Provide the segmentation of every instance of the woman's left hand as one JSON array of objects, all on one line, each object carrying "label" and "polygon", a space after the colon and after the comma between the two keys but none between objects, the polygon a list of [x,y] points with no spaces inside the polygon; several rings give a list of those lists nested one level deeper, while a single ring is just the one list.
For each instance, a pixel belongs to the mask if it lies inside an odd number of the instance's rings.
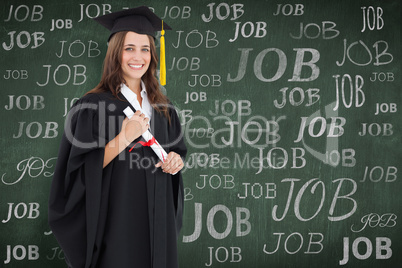
[{"label": "woman's left hand", "polygon": [[154,166],[157,167],[161,167],[164,173],[175,174],[181,170],[184,166],[183,160],[182,159],[180,155],[174,152],[170,152],[167,157],[165,161],[165,162],[160,161]]}]

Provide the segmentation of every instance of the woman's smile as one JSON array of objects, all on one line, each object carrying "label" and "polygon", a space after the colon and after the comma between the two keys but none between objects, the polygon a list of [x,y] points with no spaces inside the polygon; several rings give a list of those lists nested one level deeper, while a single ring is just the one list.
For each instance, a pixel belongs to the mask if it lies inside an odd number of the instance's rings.
[{"label": "woman's smile", "polygon": [[145,74],[149,67],[151,60],[150,44],[149,39],[147,35],[140,34],[133,32],[128,32],[125,37],[122,55],[122,66],[123,76],[126,82],[131,85],[139,84],[142,76]]}]

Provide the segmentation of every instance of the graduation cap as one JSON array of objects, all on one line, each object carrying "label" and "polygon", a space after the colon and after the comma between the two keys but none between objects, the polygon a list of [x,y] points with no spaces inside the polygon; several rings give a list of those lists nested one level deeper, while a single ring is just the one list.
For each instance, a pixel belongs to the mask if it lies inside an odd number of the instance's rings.
[{"label": "graduation cap", "polygon": [[94,20],[106,28],[111,31],[108,41],[115,33],[123,31],[132,31],[141,34],[145,34],[153,36],[155,38],[156,31],[161,31],[160,46],[160,79],[161,85],[166,85],[166,75],[165,52],[165,47],[164,30],[171,30],[171,27],[169,26],[146,6],[140,6],[140,7],[128,9],[111,13],[94,18]]}]

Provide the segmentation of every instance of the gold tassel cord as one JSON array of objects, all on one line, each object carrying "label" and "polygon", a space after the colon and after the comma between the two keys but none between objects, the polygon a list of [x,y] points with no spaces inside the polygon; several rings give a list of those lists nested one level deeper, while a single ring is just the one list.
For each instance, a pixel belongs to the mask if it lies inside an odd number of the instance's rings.
[{"label": "gold tassel cord", "polygon": [[165,40],[164,36],[165,32],[163,28],[163,19],[162,22],[162,28],[160,42],[160,82],[162,86],[166,85],[166,70],[165,53]]}]

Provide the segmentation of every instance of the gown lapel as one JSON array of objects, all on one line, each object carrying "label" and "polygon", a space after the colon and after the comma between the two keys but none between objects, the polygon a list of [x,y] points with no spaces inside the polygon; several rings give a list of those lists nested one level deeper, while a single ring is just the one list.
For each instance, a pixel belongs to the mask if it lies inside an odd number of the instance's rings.
[{"label": "gown lapel", "polygon": [[[147,190],[148,207],[149,223],[152,266],[155,267],[162,265],[161,261],[166,259],[166,242],[164,238],[166,234],[165,222],[166,218],[166,192],[168,179],[166,174],[152,167],[145,169]],[[165,129],[167,126],[167,121],[163,119],[161,114],[152,109],[152,115],[150,131],[158,142],[163,145],[165,144],[167,139]],[[142,147],[144,158],[156,160],[151,165],[156,164],[159,160],[158,158],[151,148]],[[135,113],[135,109],[131,103],[127,101],[127,104]],[[122,99],[127,100],[124,96],[120,93]]]}]

